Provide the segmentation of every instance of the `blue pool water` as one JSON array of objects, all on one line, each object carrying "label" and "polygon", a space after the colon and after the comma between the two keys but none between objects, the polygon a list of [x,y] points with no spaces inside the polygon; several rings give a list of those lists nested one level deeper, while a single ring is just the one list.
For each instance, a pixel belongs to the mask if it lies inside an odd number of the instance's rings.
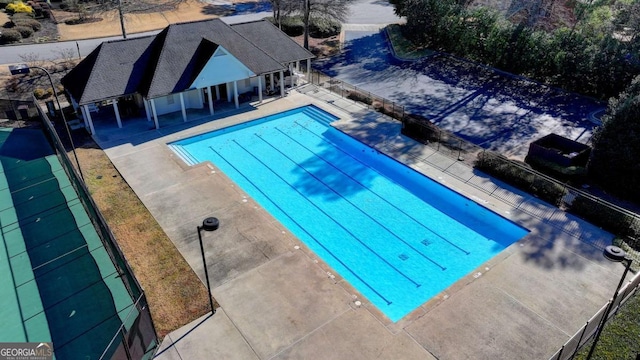
[{"label": "blue pool water", "polygon": [[388,317],[395,322],[525,235],[528,231],[333,128],[328,124],[336,118],[314,106],[306,106],[239,125],[204,134],[169,144],[171,148],[190,165],[209,160],[234,181]]}]

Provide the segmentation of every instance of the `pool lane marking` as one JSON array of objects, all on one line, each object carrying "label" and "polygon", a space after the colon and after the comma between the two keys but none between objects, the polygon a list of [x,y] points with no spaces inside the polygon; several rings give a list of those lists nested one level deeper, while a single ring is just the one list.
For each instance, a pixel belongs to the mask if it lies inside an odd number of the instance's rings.
[{"label": "pool lane marking", "polygon": [[389,305],[393,304],[370,284],[362,278],[320,241],[303,227],[295,218],[291,216],[268,195],[255,184],[235,166],[211,146],[208,147],[231,167],[241,176],[247,181],[253,185],[255,189],[268,199],[275,206],[304,232],[319,245],[346,269],[350,272],[367,287],[383,300]]},{"label": "pool lane marking", "polygon": [[238,146],[260,163],[276,176],[300,195],[309,203],[321,212],[351,236],[375,255],[386,264],[408,280],[417,287],[421,287],[421,284],[417,282],[397,268],[381,255],[375,251],[343,225],[341,224],[333,217],[324,210],[310,200],[298,189],[294,185],[290,183],[274,170],[242,145],[235,140],[233,140]]},{"label": "pool lane marking", "polygon": [[[403,187],[393,180],[388,178],[372,167],[364,163],[350,154],[343,150],[337,145],[312,131],[303,124],[295,120],[294,123],[314,136],[318,138],[323,142],[327,143],[347,156],[351,158],[356,162],[360,163],[363,167],[367,168],[383,177],[389,181],[395,183],[399,186]],[[430,228],[412,216],[393,204],[377,193],[371,190],[369,190],[383,201],[387,203],[417,223],[425,229],[452,246],[467,255],[471,254],[470,252],[462,248]],[[286,136],[300,145],[331,166],[335,169],[349,177],[364,188],[370,189],[358,181],[342,171],[324,158],[318,155],[307,147],[289,136],[284,132],[278,129],[280,131]]]},{"label": "pool lane marking", "polygon": [[[403,239],[386,226],[381,223],[344,196],[338,192],[315,175],[299,164],[290,157],[281,151],[272,144],[257,134],[254,135],[261,140],[302,170],[321,184],[339,197],[343,199],[365,216],[377,224],[398,240],[416,252],[428,261],[437,266],[442,270],[446,270],[446,267],[440,264],[423,253]],[[349,175],[342,173],[347,177],[352,179]],[[276,130],[281,131],[277,127]],[[365,187],[365,189],[369,189]]]},{"label": "pool lane marking", "polygon": [[[305,196],[301,191],[275,171],[262,160],[247,149],[241,144],[235,140],[232,141],[234,142],[248,154],[263,165],[267,169],[300,195],[309,203],[317,209],[356,240],[386,264],[412,283],[417,287],[421,287],[421,284],[415,281],[409,276],[405,274],[399,269],[392,264],[384,257],[376,252],[358,237],[324,210]],[[257,137],[260,135],[253,134]]]},{"label": "pool lane marking", "polygon": [[[383,197],[343,171],[321,156],[317,154],[278,128],[274,128],[279,131],[284,135],[288,137],[295,142],[335,169],[342,173],[364,188],[369,190],[373,194],[374,194],[383,201],[387,203],[428,231],[460,251],[469,256],[470,252],[457,245],[436,232],[421,222],[417,219],[387,200]],[[385,176],[375,169],[349,154],[332,142],[318,135],[297,121],[293,122],[303,129],[312,134],[324,142],[329,144],[334,148],[338,150],[358,163],[392,182],[396,183],[398,186],[402,186]]]}]

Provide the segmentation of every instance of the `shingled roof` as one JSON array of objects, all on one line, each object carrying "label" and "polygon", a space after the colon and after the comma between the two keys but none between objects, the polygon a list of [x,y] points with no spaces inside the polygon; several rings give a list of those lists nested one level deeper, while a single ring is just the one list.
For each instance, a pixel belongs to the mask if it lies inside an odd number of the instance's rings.
[{"label": "shingled roof", "polygon": [[302,47],[290,38],[283,32],[270,22],[265,20],[242,23],[230,25],[233,29],[268,54],[283,64],[304,60],[315,57],[311,52]]},{"label": "shingled roof", "polygon": [[311,53],[302,48],[278,29],[266,21],[260,21],[235,25],[231,27],[219,19],[207,20],[170,25],[155,36],[104,42],[63,78],[63,84],[80,105],[138,92],[148,98],[152,98],[182,91],[188,88],[218,47],[222,47],[241,62],[256,75],[283,70],[285,63],[314,57]]},{"label": "shingled roof", "polygon": [[155,37],[140,37],[126,40],[119,40],[104,42],[100,45],[84,59],[62,79],[62,83],[80,105],[112,98],[123,95],[132,94],[137,92],[143,78],[152,50],[150,46]]}]

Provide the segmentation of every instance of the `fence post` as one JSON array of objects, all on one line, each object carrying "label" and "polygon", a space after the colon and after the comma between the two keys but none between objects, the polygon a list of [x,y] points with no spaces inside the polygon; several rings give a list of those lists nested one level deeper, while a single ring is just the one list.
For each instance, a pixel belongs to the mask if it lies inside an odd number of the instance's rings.
[{"label": "fence post", "polygon": [[559,360],[563,357],[561,357],[565,347],[565,345],[563,345],[560,350],[560,351],[557,356],[555,360]]},{"label": "fence post", "polygon": [[556,206],[561,206],[563,202],[564,197],[567,195],[567,185],[566,181],[563,185],[562,195],[559,200]]}]

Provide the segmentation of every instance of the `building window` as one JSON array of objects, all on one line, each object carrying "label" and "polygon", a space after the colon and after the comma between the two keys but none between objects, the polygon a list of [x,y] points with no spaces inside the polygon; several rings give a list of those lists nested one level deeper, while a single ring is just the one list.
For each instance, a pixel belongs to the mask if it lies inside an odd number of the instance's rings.
[{"label": "building window", "polygon": [[175,100],[174,99],[174,95],[172,94],[167,96],[167,104],[172,105],[170,104],[174,104]]}]

